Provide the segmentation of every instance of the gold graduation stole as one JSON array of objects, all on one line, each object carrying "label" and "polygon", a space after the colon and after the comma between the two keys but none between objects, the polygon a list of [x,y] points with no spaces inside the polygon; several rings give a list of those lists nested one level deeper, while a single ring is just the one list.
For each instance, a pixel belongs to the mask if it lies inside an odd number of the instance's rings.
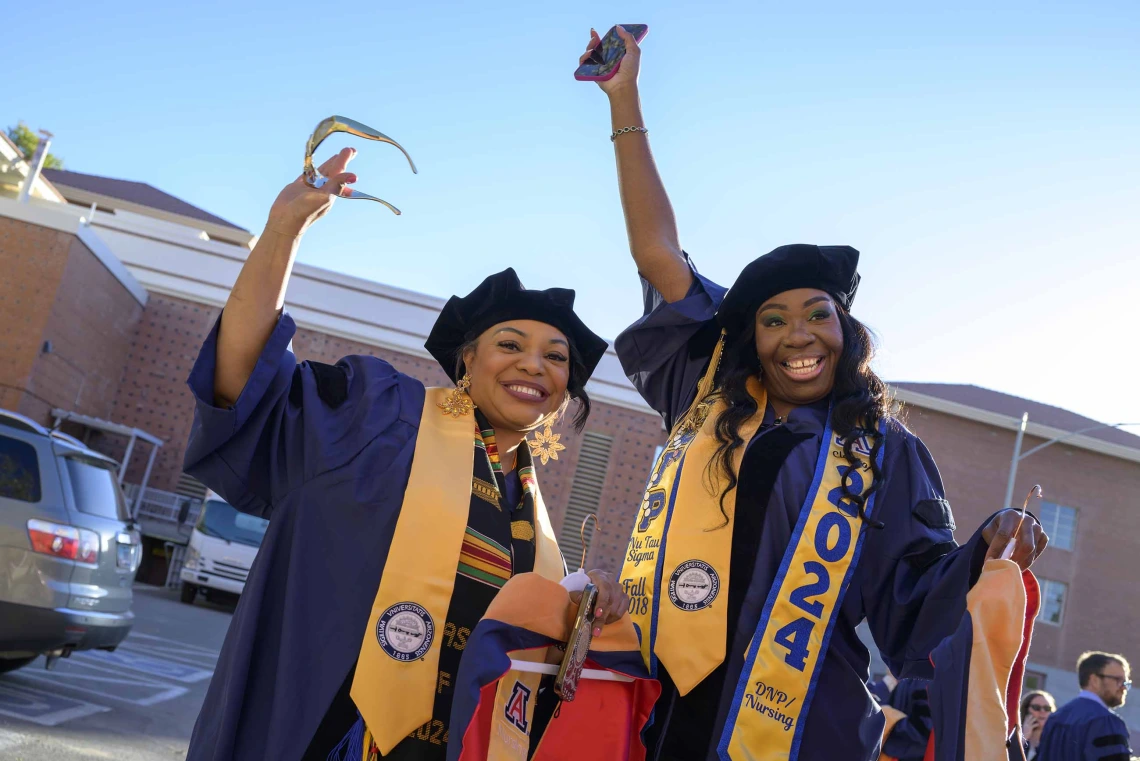
[{"label": "gold graduation stole", "polygon": [[[708,371],[699,383],[696,398],[688,411],[678,420],[651,473],[631,537],[620,578],[630,600],[630,615],[640,635],[642,658],[655,677],[657,660],[663,661],[681,696],[687,694],[724,660],[727,629],[726,604],[713,604],[728,586],[736,489],[725,495],[724,510],[730,521],[726,524],[720,509],[720,489],[710,481],[708,467],[719,445],[715,435],[715,422],[727,406],[723,399],[712,396],[712,385],[724,344],[723,339],[716,346]],[[748,389],[757,403],[757,412],[741,426],[740,437],[748,443],[764,418],[767,394],[755,378],[748,381]],[[746,446],[736,452],[734,465],[738,473]],[[661,600],[662,592],[668,594],[668,604]]]},{"label": "gold graduation stole", "polygon": [[[724,527],[716,484],[709,483],[708,466],[717,448],[714,423],[726,404],[711,392],[723,345],[723,337],[700,384],[694,403],[679,421],[654,466],[629,544],[620,579],[630,597],[630,613],[641,637],[642,656],[654,676],[658,660],[665,665],[681,696],[686,694],[724,661],[727,636],[727,604],[735,491],[726,496],[724,506],[731,522]],[[834,621],[859,553],[863,525],[856,506],[846,497],[841,482],[846,475],[851,492],[863,495],[871,488],[870,445],[864,436],[852,446],[861,467],[852,469],[844,457],[842,441],[836,441],[829,422],[823,437],[813,482],[749,648],[718,749],[721,758],[742,761],[794,759],[800,742],[801,718],[806,715]],[[758,383],[750,381],[749,390],[758,403],[758,412],[740,429],[740,437],[748,443],[762,420],[767,399]],[[745,450],[741,447],[734,463],[738,473]],[[871,513],[873,494],[864,511]]]},{"label": "gold graduation stole", "polygon": [[[455,393],[455,389],[427,388],[409,478],[396,527],[364,637],[350,693],[367,726],[364,748],[367,752],[370,734],[381,754],[386,754],[411,732],[432,718],[442,639],[440,629],[448,612],[469,514],[473,473],[472,415],[441,414],[439,405]],[[536,538],[535,572],[558,582],[563,576],[562,558],[539,489],[534,490]]]},{"label": "gold graduation stole", "polygon": [[[720,490],[708,477],[708,467],[719,445],[715,435],[716,420],[727,404],[718,398],[677,427],[655,465],[631,537],[621,577],[631,600],[631,615],[640,632],[642,655],[653,674],[656,660],[663,662],[682,696],[688,693],[724,660],[727,629],[726,604],[736,490],[729,492],[723,501],[728,524],[720,509]],[[757,402],[757,412],[740,429],[740,437],[748,443],[764,418],[767,396],[758,381],[750,379],[749,390]],[[746,449],[742,447],[735,453],[734,466],[738,472]],[[668,605],[660,599],[663,592],[668,598]]]}]

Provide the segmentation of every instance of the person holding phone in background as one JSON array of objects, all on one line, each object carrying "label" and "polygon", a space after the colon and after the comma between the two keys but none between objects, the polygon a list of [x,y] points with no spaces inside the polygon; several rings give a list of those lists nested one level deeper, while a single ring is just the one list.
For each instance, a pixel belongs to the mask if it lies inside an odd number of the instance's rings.
[{"label": "person holding phone in background", "polygon": [[1027,761],[1032,761],[1037,755],[1042,733],[1051,714],[1056,711],[1056,704],[1052,695],[1042,690],[1037,690],[1026,693],[1021,702],[1020,713],[1022,733],[1024,740]]},{"label": "person holding phone in background", "polygon": [[[1034,518],[1000,510],[961,547],[954,541],[954,521],[937,468],[927,448],[895,418],[885,385],[870,368],[874,346],[869,331],[849,313],[859,282],[857,250],[844,246],[782,246],[750,263],[728,291],[699,274],[680,244],[673,212],[650,150],[638,89],[640,50],[635,37],[619,26],[614,30],[626,48],[619,68],[597,83],[608,97],[621,197],[632,256],[644,283],[645,314],[614,342],[626,373],[671,431],[668,443],[655,465],[633,529],[622,575],[645,660],[664,687],[647,740],[653,761],[693,761],[722,758],[875,761],[885,723],[866,688],[869,657],[854,628],[865,619],[890,670],[901,677],[931,677],[930,651],[963,621],[967,594],[988,558],[997,558],[1015,541],[1012,559],[1025,570],[1043,550],[1048,539]],[[593,31],[582,65],[596,58],[599,36]]]}]

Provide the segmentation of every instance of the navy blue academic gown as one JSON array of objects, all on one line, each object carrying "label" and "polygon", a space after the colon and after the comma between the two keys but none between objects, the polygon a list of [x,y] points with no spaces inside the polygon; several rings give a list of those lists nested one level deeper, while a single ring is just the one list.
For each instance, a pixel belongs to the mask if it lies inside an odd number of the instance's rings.
[{"label": "navy blue academic gown", "polygon": [[920,761],[924,758],[932,726],[927,680],[908,678],[899,681],[891,695],[888,704],[907,716],[896,724],[883,745],[883,753],[900,761]]},{"label": "navy blue academic gown", "polygon": [[425,395],[424,385],[375,357],[351,356],[341,361],[345,374],[322,365],[299,364],[287,347],[296,329],[293,320],[284,313],[272,333],[243,392],[232,409],[214,407],[213,396],[217,327],[208,335],[188,381],[197,406],[185,462],[185,470],[208,485],[239,510],[271,519],[235,613],[190,743],[187,761],[218,761],[262,759],[293,761],[300,758],[347,674],[356,662],[407,484]]},{"label": "navy blue academic gown", "polygon": [[[868,528],[861,558],[840,610],[804,729],[799,759],[877,760],[885,721],[866,686],[870,656],[856,634],[856,626],[865,619],[888,666],[899,678],[932,676],[929,652],[958,626],[965,611],[967,592],[981,570],[987,548],[979,531],[961,548],[954,540],[952,516],[936,466],[923,443],[899,423],[891,423],[885,442],[883,487],[877,492],[874,518],[886,524],[884,529]],[[734,525],[732,580],[752,577],[746,590],[737,590],[737,605],[730,585],[727,663],[684,698],[677,697],[664,668],[658,670],[666,690],[658,703],[656,726],[650,729],[651,759],[713,759],[749,644],[811,485],[828,411],[827,402],[795,409],[782,426],[770,426],[774,415],[769,407],[763,427],[749,444],[742,467]],[[686,299],[670,304],[644,279],[645,315],[619,336],[614,344],[625,371],[649,405],[661,414],[669,427],[690,407],[720,331],[714,317],[726,289],[694,272],[694,283]],[[745,496],[758,493],[748,483],[768,460],[749,456],[780,429],[786,444],[794,439],[781,466],[763,490],[759,505]],[[737,574],[738,533],[752,521],[755,562],[745,573]],[[711,724],[710,744],[690,742]],[[690,755],[699,744],[704,754]]]},{"label": "navy blue academic gown", "polygon": [[892,691],[883,680],[876,680],[867,683],[867,688],[870,693],[881,705],[890,703]]},{"label": "navy blue academic gown", "polygon": [[1069,702],[1049,717],[1042,734],[1036,761],[1129,761],[1131,754],[1129,743],[1129,731],[1125,722],[1098,700],[1082,695]]}]

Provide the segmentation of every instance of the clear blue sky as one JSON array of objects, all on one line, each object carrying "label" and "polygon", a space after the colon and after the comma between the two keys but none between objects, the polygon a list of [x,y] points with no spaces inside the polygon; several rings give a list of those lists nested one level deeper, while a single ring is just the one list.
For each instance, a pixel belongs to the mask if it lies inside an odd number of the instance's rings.
[{"label": "clear blue sky", "polygon": [[[1140,6],[1135,2],[959,2],[919,11],[914,3],[507,2],[173,3],[58,4],[36,23],[27,13],[8,57],[0,117],[54,131],[54,149],[73,170],[148,182],[257,232],[279,187],[298,174],[306,135],[320,119],[335,112],[363,121],[402,141],[421,169],[414,177],[395,149],[358,142],[359,187],[392,201],[406,212],[398,219],[377,205],[343,202],[306,237],[300,259],[305,262],[441,296],[469,290],[485,275],[511,264],[531,287],[574,286],[586,321],[610,338],[639,313],[638,285],[628,254],[617,194],[604,95],[570,76],[591,25],[603,32],[616,21],[648,23],[641,87],[652,142],[677,212],[683,242],[703,271],[726,284],[754,257],[786,242],[847,243],[862,250],[863,285],[854,312],[882,336],[881,372],[887,379],[974,383],[1066,407],[1108,422],[1140,421],[1137,301],[1140,297]],[[333,140],[321,156],[348,142]]]}]

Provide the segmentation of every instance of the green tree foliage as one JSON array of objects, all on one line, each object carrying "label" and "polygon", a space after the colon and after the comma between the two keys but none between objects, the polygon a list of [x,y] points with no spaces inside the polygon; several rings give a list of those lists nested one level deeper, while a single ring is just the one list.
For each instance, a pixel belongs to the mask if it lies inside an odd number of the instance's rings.
[{"label": "green tree foliage", "polygon": [[[26,158],[30,160],[39,143],[40,137],[28,127],[22,120],[16,126],[7,128],[7,135],[19,148]],[[63,160],[53,154],[47,153],[43,167],[51,169],[63,169]]]}]

